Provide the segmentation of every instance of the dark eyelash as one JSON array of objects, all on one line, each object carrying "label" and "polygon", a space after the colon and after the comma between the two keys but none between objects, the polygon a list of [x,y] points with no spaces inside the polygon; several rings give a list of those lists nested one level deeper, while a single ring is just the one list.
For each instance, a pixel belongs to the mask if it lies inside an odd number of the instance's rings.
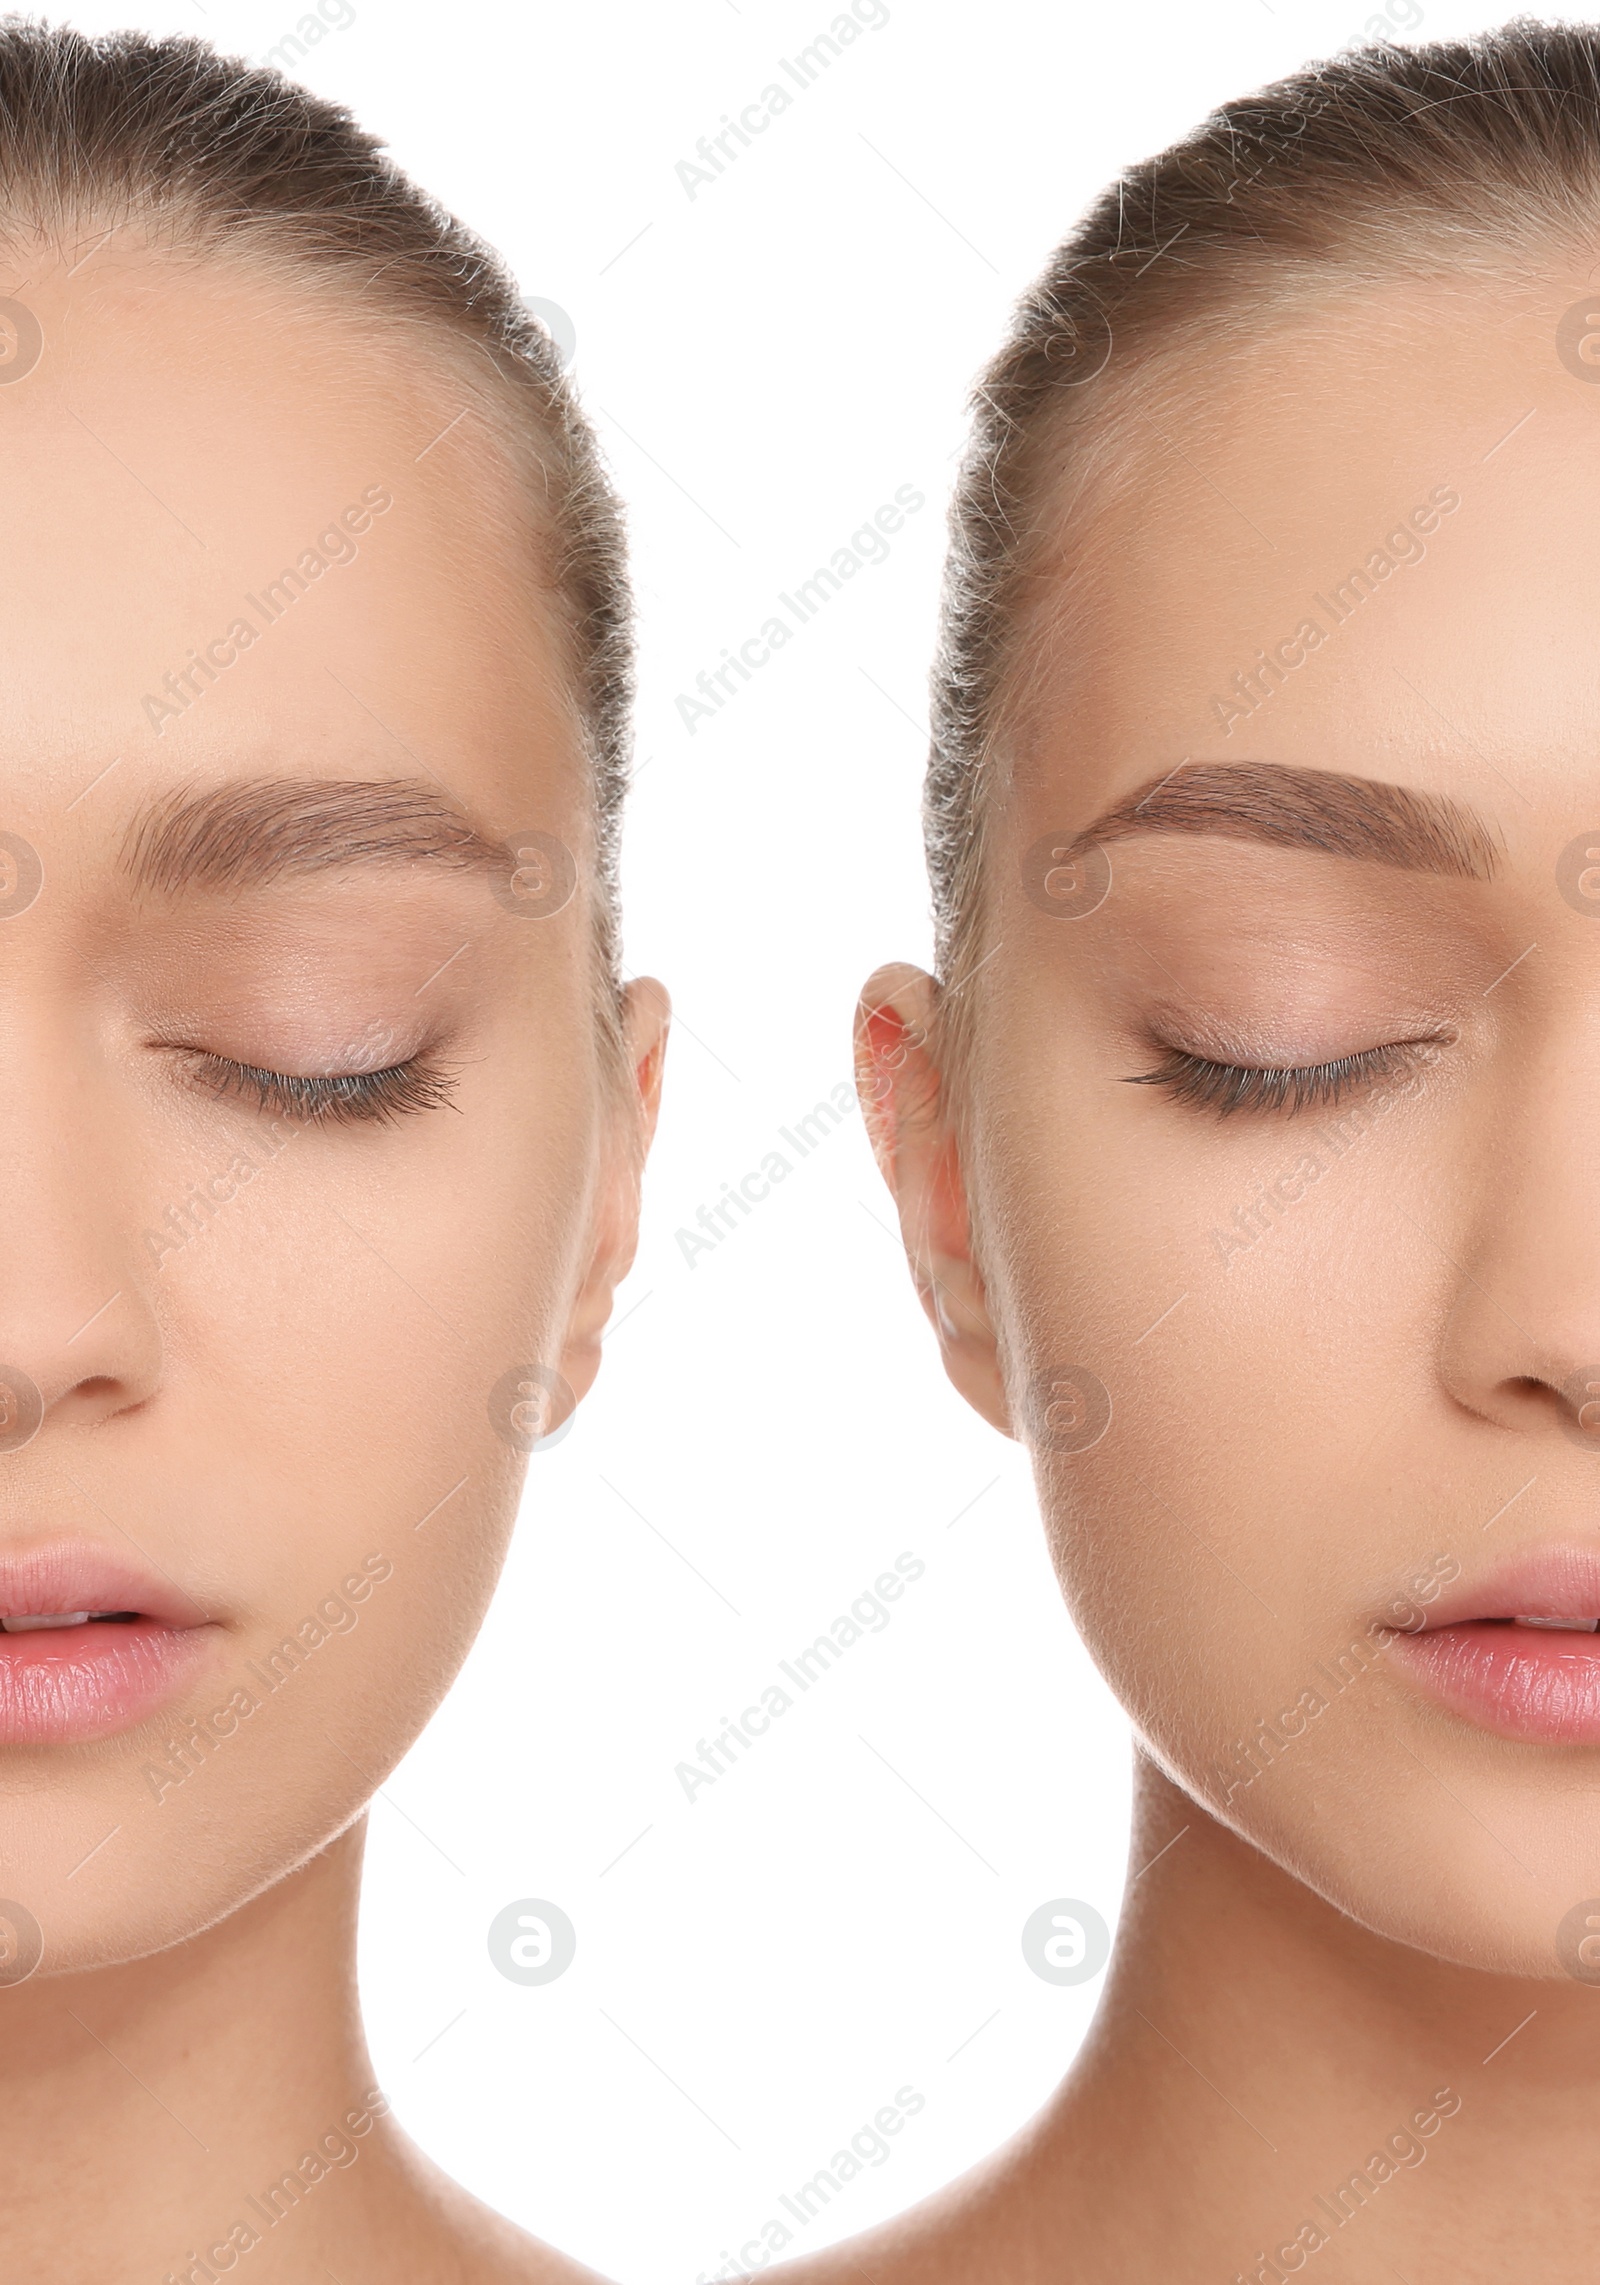
[{"label": "dark eyelash", "polygon": [[247,1099],[261,1112],[341,1123],[392,1123],[404,1116],[451,1104],[456,1083],[453,1076],[419,1058],[374,1072],[311,1076],[279,1073],[202,1051],[189,1051],[188,1064],[192,1076],[216,1095]]},{"label": "dark eyelash", "polygon": [[1439,1042],[1420,1040],[1385,1045],[1308,1067],[1251,1067],[1214,1061],[1173,1048],[1154,1071],[1129,1076],[1127,1083],[1167,1086],[1175,1100],[1225,1116],[1237,1110],[1295,1113],[1309,1107],[1325,1107],[1338,1101],[1354,1089],[1429,1061]]}]

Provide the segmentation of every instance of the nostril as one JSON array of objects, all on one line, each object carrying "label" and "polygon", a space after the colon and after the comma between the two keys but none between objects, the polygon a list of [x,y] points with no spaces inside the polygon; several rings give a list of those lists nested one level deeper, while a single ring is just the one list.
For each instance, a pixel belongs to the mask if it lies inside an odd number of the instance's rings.
[{"label": "nostril", "polygon": [[108,1419],[135,1406],[139,1401],[139,1389],[117,1375],[89,1375],[73,1382],[48,1408],[51,1417],[59,1422],[85,1425]]}]

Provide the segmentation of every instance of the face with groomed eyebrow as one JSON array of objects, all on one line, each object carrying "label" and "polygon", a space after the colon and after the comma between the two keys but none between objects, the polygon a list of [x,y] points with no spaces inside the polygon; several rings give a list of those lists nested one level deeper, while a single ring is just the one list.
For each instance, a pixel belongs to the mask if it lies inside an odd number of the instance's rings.
[{"label": "face with groomed eyebrow", "polygon": [[[1140,1736],[1152,1830],[1238,1835],[1368,1928],[1460,1962],[1551,1976],[1561,1914],[1600,1891],[1600,1835],[1575,1806],[1600,1783],[1600,1450],[1600,688],[1591,669],[1600,605],[1600,437],[1593,400],[1551,348],[1566,281],[1518,300],[1414,282],[1273,322],[1264,341],[1239,340],[1183,414],[1125,428],[1119,466],[1077,497],[1031,599],[983,793],[983,839],[958,962],[939,987],[907,967],[882,970],[866,990],[859,1041],[879,1151],[948,1372],[979,1410],[1030,1446],[1069,1607]],[[1337,1681],[1349,1645],[1364,1645],[1359,1688]]]},{"label": "face with groomed eyebrow", "polygon": [[636,988],[619,1011],[602,955],[592,794],[565,638],[529,496],[441,350],[374,345],[340,314],[243,270],[169,271],[159,256],[113,245],[80,272],[44,271],[29,285],[51,353],[0,401],[0,465],[9,525],[0,588],[0,1150],[7,1236],[0,1268],[0,1613],[70,1621],[18,1631],[0,1680],[0,1845],[7,1888],[48,1932],[50,1969],[136,1959],[204,1931],[348,1834],[370,1796],[441,1699],[482,1620],[539,1438],[561,1428],[594,1379],[613,1286],[628,1264],[661,1039],[660,999]]}]

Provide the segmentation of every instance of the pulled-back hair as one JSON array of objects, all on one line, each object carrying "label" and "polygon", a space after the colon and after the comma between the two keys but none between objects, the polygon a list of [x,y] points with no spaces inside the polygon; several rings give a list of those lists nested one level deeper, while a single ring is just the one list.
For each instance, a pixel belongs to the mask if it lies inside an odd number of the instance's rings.
[{"label": "pulled-back hair", "polygon": [[542,567],[565,625],[577,717],[583,732],[597,824],[597,919],[605,978],[616,986],[616,850],[627,771],[632,689],[632,623],[620,508],[551,336],[528,312],[512,274],[495,252],[406,177],[348,111],[270,70],[219,55],[199,39],[122,32],[99,37],[14,17],[0,21],[0,250],[20,252],[41,238],[66,247],[126,225],[181,254],[249,257],[329,282],[367,319],[419,323],[467,348],[467,364],[482,361],[484,406],[528,459],[549,559]]},{"label": "pulled-back hair", "polygon": [[998,767],[1009,708],[1026,678],[1024,648],[1047,542],[1071,523],[1074,496],[1113,449],[1117,416],[1148,381],[1172,401],[1215,351],[1309,292],[1409,275],[1500,274],[1529,247],[1586,246],[1585,271],[1600,247],[1600,27],[1560,28],[1520,19],[1493,33],[1414,48],[1385,44],[1342,53],[1216,112],[1181,142],[1128,170],[1098,198],[1020,303],[1007,339],[975,389],[972,432],[954,496],[923,815],[943,977],[959,983],[981,901],[987,781]]}]

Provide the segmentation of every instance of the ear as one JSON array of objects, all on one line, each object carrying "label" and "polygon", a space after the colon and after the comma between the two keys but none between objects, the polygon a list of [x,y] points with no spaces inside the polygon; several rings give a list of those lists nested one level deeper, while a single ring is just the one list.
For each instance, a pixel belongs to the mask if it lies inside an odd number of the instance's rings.
[{"label": "ear", "polygon": [[876,971],[860,997],[855,1028],[856,1083],[876,1160],[898,1208],[900,1229],[914,1283],[940,1342],[945,1369],[955,1386],[983,1417],[1007,1434],[1013,1434],[983,1278],[972,1251],[969,1213],[949,1095],[935,1057],[939,987],[926,973],[907,964],[893,964]]},{"label": "ear", "polygon": [[594,1244],[590,1260],[572,1309],[558,1369],[581,1402],[599,1370],[602,1337],[611,1313],[616,1288],[632,1265],[637,1245],[643,1167],[655,1131],[670,1018],[670,1000],[664,987],[652,977],[631,981],[624,997],[623,1029],[626,1075],[617,1082],[617,1100],[606,1115],[593,1216]]}]

